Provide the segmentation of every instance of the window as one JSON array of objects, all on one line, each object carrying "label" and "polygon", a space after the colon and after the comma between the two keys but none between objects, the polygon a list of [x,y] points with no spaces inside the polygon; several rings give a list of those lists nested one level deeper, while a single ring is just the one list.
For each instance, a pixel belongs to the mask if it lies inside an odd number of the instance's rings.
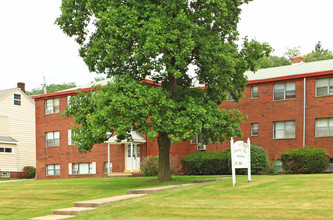
[{"label": "window", "polygon": [[258,86],[253,86],[251,89],[251,98],[254,98],[252,99],[257,98],[258,98]]},{"label": "window", "polygon": [[194,137],[196,138],[191,139],[190,144],[199,144],[201,140],[202,135],[198,135],[198,134]]},{"label": "window", "polygon": [[289,83],[285,83],[275,84],[274,87],[274,100],[281,100],[294,98],[296,97],[295,92],[295,82],[287,82]]},{"label": "window", "polygon": [[72,175],[79,174],[96,174],[96,162],[91,162],[93,163],[70,163],[69,166],[69,174],[74,174]]},{"label": "window", "polygon": [[60,132],[47,132],[46,135],[46,147],[51,147],[60,146]]},{"label": "window", "polygon": [[230,101],[234,101],[234,100],[230,93],[228,91],[227,96],[227,100]]},{"label": "window", "polygon": [[322,119],[316,119],[316,137],[322,137],[329,136],[333,136],[333,118],[324,118]]},{"label": "window", "polygon": [[53,165],[46,165],[46,175],[49,176],[60,175],[60,164],[57,164]]},{"label": "window", "polygon": [[51,100],[46,100],[45,105],[45,114],[48,114],[59,113],[59,99],[49,99]]},{"label": "window", "polygon": [[251,136],[258,136],[258,123],[254,123],[252,124],[251,125]]},{"label": "window", "polygon": [[333,76],[332,78],[328,78],[318,79],[316,81],[316,96],[322,96],[333,95]]},{"label": "window", "polygon": [[[108,162],[104,162],[104,173],[108,173]],[[112,173],[112,163],[111,161],[109,165],[110,169],[110,173]]]},{"label": "window", "polygon": [[295,121],[285,121],[281,122],[274,122],[274,131],[273,133],[274,139],[282,139],[295,138]]},{"label": "window", "polygon": [[333,171],[333,158],[330,158],[328,165],[326,170],[329,171]]},{"label": "window", "polygon": [[21,95],[19,94],[14,94],[14,105],[19,105],[20,107],[21,103]]},{"label": "window", "polygon": [[8,147],[0,147],[0,153],[13,153],[13,152],[12,148]]},{"label": "window", "polygon": [[284,171],[282,165],[282,161],[277,159],[276,158],[273,162],[273,167],[279,172],[283,172]]}]

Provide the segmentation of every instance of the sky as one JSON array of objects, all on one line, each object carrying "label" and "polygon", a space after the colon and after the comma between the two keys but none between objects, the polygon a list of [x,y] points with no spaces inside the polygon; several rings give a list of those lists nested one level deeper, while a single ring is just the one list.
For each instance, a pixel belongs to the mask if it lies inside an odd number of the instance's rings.
[{"label": "sky", "polygon": [[[95,73],[90,73],[87,67],[78,54],[79,47],[73,39],[64,34],[58,26],[53,23],[60,14],[61,0],[18,0],[12,1],[0,0],[0,90],[17,87],[17,82],[24,82],[27,90],[40,87],[43,82],[43,76],[45,76],[47,84],[73,82],[79,85],[90,83],[95,77],[100,76]],[[332,18],[333,0],[255,0],[243,6],[238,27],[240,38],[247,36],[251,39],[269,43],[275,50],[272,55],[282,56],[287,49],[300,46],[302,55],[311,52],[318,41],[322,42],[323,48],[333,50],[333,39]]]}]

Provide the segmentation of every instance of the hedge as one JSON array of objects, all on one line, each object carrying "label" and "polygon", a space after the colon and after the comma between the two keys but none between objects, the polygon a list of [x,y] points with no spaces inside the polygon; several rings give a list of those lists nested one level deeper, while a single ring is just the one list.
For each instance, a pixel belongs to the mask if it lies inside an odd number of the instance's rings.
[{"label": "hedge", "polygon": [[281,159],[283,168],[285,171],[285,173],[296,174],[323,173],[328,163],[329,159],[329,155],[324,149],[312,147],[306,147],[304,148],[295,149],[291,149],[284,151],[281,155]]},{"label": "hedge", "polygon": [[[208,152],[202,152],[200,151],[193,154],[188,155],[184,156],[181,160],[182,164],[182,168],[185,174],[192,175],[220,175],[231,174],[231,154],[230,149],[224,151]],[[262,147],[251,145],[251,174],[261,174],[269,172],[269,164],[268,155]],[[243,174],[247,174],[247,169],[237,169],[237,173]]]}]

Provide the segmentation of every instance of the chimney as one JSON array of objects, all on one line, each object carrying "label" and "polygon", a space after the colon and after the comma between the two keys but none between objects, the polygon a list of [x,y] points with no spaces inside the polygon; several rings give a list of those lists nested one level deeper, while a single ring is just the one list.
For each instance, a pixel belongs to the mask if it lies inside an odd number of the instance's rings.
[{"label": "chimney", "polygon": [[305,58],[301,55],[296,55],[296,56],[292,58],[292,64],[305,63]]},{"label": "chimney", "polygon": [[25,83],[21,82],[18,82],[17,85],[18,89],[19,87],[25,94]]}]

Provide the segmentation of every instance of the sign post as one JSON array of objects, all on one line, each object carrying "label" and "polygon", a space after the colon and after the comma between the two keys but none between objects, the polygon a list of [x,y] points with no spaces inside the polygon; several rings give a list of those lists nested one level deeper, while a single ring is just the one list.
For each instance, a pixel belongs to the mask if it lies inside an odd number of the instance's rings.
[{"label": "sign post", "polygon": [[231,150],[232,168],[232,172],[233,186],[237,185],[236,184],[236,169],[239,168],[247,168],[248,170],[248,180],[250,183],[251,179],[251,158],[250,139],[248,138],[246,143],[242,141],[238,141],[234,143],[234,141],[232,137],[231,140]]}]

